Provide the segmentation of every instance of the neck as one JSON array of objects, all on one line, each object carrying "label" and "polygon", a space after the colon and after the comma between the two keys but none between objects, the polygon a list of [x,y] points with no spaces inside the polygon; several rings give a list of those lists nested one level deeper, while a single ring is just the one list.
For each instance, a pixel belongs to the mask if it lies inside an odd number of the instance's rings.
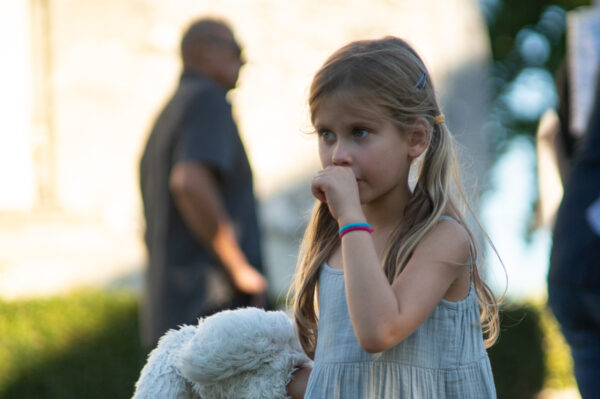
[{"label": "neck", "polygon": [[200,65],[192,63],[187,63],[183,65],[183,70],[186,71],[201,75],[208,79],[212,80],[206,70]]}]

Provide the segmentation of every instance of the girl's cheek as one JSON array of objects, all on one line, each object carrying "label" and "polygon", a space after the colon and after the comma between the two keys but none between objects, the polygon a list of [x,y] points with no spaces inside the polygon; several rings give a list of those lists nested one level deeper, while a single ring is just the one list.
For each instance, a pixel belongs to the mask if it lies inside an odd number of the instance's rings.
[{"label": "girl's cheek", "polygon": [[331,166],[332,162],[331,161],[332,157],[330,152],[326,151],[322,151],[324,152],[320,152],[320,156],[321,166],[324,168]]}]

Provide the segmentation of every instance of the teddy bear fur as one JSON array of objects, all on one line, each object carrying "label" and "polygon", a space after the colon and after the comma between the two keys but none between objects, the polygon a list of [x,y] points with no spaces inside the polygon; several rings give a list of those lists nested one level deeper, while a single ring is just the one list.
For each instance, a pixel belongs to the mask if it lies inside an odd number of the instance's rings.
[{"label": "teddy bear fur", "polygon": [[226,310],[200,320],[197,326],[183,326],[178,330],[171,330],[161,338],[156,348],[152,351],[136,385],[135,399],[163,398],[170,399],[287,399],[286,387],[297,368],[310,362],[300,346],[293,323],[283,311],[266,311],[256,308],[242,308],[234,310]]},{"label": "teddy bear fur", "polygon": [[171,330],[161,337],[156,348],[151,352],[136,384],[136,388],[133,399],[200,399],[199,395],[193,391],[192,382],[188,381],[175,366],[178,359],[180,351],[184,344],[191,340],[196,333],[198,327],[186,325],[177,330]]}]

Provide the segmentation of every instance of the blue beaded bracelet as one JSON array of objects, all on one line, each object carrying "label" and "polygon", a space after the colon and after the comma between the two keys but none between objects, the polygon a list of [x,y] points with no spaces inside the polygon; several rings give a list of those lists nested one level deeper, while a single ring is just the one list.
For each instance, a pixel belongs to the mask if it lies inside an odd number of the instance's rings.
[{"label": "blue beaded bracelet", "polygon": [[361,230],[366,231],[370,233],[371,233],[375,230],[367,223],[351,223],[340,228],[339,233],[339,237],[342,238],[345,234],[350,232],[352,231]]}]

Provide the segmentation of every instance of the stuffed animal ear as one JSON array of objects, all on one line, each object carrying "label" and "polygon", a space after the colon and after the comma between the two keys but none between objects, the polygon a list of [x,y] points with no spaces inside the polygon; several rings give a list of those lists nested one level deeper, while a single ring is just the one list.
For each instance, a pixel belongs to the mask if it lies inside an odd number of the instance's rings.
[{"label": "stuffed animal ear", "polygon": [[198,397],[193,392],[191,382],[186,379],[180,372],[175,365],[181,349],[194,335],[196,331],[196,326],[184,326],[177,330],[171,330],[164,335],[159,341],[157,347],[151,352],[136,384],[136,390],[132,399],[193,399]]},{"label": "stuffed animal ear", "polygon": [[257,369],[266,359],[270,357],[275,349],[268,331],[269,318],[266,311],[256,308],[245,308],[234,310],[227,310],[208,317],[200,321],[195,335],[182,348],[177,366],[185,377],[194,382],[201,384],[209,384],[226,379],[243,372]]},{"label": "stuffed animal ear", "polygon": [[194,384],[194,388],[200,397],[216,399],[244,398],[251,399],[286,399],[286,386],[294,369],[307,362],[308,358],[303,352],[296,336],[293,324],[284,312],[268,312],[255,308],[244,308],[235,310],[227,310],[201,320],[194,336],[181,350],[177,366],[183,375]]}]

